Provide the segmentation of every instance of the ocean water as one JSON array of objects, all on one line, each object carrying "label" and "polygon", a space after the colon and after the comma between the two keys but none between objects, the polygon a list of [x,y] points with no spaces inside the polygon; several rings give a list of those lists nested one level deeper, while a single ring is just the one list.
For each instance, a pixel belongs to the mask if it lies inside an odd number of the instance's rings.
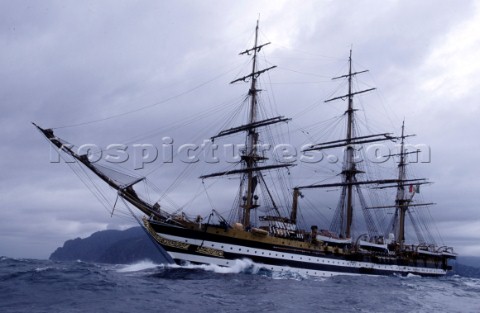
[{"label": "ocean water", "polygon": [[56,262],[44,260],[16,259],[0,257],[0,312],[46,312],[50,313],[59,312],[192,312],[318,312],[480,312],[480,279],[456,276],[440,278],[424,278],[415,276],[401,277],[360,277],[338,276],[330,278],[321,278],[302,277],[287,271],[281,274],[263,270],[249,260],[238,260],[234,268],[222,268],[212,265],[187,265],[183,266],[155,264],[145,261],[130,265],[111,265],[76,262]]}]

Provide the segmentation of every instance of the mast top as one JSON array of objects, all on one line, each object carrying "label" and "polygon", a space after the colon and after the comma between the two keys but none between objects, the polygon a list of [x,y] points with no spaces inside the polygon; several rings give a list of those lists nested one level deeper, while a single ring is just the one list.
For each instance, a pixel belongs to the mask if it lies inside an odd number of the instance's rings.
[{"label": "mast top", "polygon": [[[352,72],[352,49],[350,49],[349,60],[349,70],[348,74],[342,75],[337,77],[333,77],[332,80],[334,80],[344,78],[348,78],[349,84],[349,88],[348,93],[342,96],[335,97],[324,101],[325,103],[336,100],[341,99],[346,99],[344,98],[353,99],[354,95],[363,93],[371,91],[377,89],[375,88],[371,88],[359,91],[353,92],[352,91],[352,77],[369,71],[369,70],[358,71],[356,72]],[[350,111],[353,108],[349,108]]]}]

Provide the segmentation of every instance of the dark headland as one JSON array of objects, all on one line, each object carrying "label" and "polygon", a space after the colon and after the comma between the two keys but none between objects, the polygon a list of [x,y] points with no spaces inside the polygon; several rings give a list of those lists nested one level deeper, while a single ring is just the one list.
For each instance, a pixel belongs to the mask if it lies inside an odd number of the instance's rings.
[{"label": "dark headland", "polygon": [[164,263],[165,260],[154,244],[140,227],[134,227],[123,231],[117,230],[108,230],[96,232],[84,239],[78,238],[66,241],[63,246],[56,249],[50,256],[50,260],[57,261],[74,261],[79,260],[87,262],[114,264],[129,264],[148,259],[156,263]]}]

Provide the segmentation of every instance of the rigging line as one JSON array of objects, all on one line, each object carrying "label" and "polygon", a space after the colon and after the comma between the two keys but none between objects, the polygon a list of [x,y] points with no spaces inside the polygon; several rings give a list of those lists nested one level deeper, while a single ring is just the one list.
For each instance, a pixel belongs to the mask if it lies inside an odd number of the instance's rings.
[{"label": "rigging line", "polygon": [[[166,194],[162,199],[169,203],[172,208],[177,209],[181,207],[176,203],[169,197]],[[162,194],[162,190],[152,182],[150,181],[151,180],[145,179],[146,183],[148,180],[148,183],[151,189],[159,194]],[[157,200],[156,202],[160,201],[161,200]]]},{"label": "rigging line", "polygon": [[342,118],[342,116],[336,116],[328,120],[321,122],[317,122],[307,125],[302,125],[296,122],[295,120],[289,121],[289,125],[291,124],[296,127],[292,129],[289,128],[289,134],[292,130],[292,132],[297,132],[299,131],[304,134],[307,139],[313,142],[314,142],[318,141],[310,134],[314,128],[318,128],[321,124]]},{"label": "rigging line", "polygon": [[223,114],[225,115],[220,118],[224,121],[222,125],[221,124],[217,133],[216,131],[217,134],[221,132],[221,130],[227,129],[230,126],[235,124],[234,121],[240,117],[242,112],[246,107],[247,99],[248,101],[248,96],[243,95],[241,96],[242,100],[242,101],[234,106],[234,109],[228,112],[228,114]]},{"label": "rigging line", "polygon": [[[383,94],[381,90],[383,89],[379,88],[375,94],[379,99],[382,106],[384,112],[389,121],[392,125],[397,123],[396,122],[394,123],[391,114],[392,114],[396,121],[401,120],[394,110],[387,110],[385,106],[385,103],[387,103],[386,98]],[[367,72],[366,74],[370,77],[373,82],[375,86],[380,86],[382,85],[377,83],[374,76],[371,72]],[[364,68],[366,68],[361,64],[357,62],[354,62]]]},{"label": "rigging line", "polygon": [[202,179],[202,185],[204,189],[205,193],[211,207],[211,208],[215,210],[216,209],[211,198],[205,185],[205,183]]},{"label": "rigging line", "polygon": [[190,89],[177,94],[155,103],[148,105],[132,110],[109,116],[104,118],[92,120],[70,125],[65,125],[57,127],[53,127],[50,129],[56,129],[69,128],[87,125],[96,123],[111,119],[120,117],[147,109],[167,102],[190,93],[210,83],[227,74],[240,66],[237,66],[224,72]]},{"label": "rigging line", "polygon": [[[193,197],[183,204],[176,212],[177,213],[181,211],[186,207],[189,205],[190,205],[204,192],[201,190],[201,186],[199,185],[197,189],[193,194],[194,194]],[[213,181],[207,188],[207,189],[211,188],[216,182],[217,181]]]},{"label": "rigging line", "polygon": [[358,186],[357,185],[356,189],[362,211],[368,230],[369,234],[379,235],[379,233],[377,225],[375,221],[375,220],[370,212],[367,208],[367,206],[366,201],[362,192],[362,189]]},{"label": "rigging line", "polygon": [[281,70],[293,72],[299,74],[305,75],[308,76],[312,76],[327,79],[324,81],[321,82],[330,82],[330,78],[329,76],[314,74],[316,73],[303,72],[288,68],[281,66],[277,66],[278,69]]},{"label": "rigging line", "polygon": [[104,193],[101,189],[102,187],[94,182],[91,176],[89,176],[89,172],[87,172],[87,169],[82,166],[80,166],[80,169],[84,172],[86,176],[89,180],[92,185],[98,193],[99,197],[100,195],[104,200],[106,204],[105,206],[107,209],[107,211],[109,211],[109,207],[113,206],[112,205],[109,201]]},{"label": "rigging line", "polygon": [[[169,163],[161,162],[160,164],[152,168],[145,176],[149,176],[150,175],[154,172],[158,170],[163,166],[166,164],[170,164]],[[203,136],[205,138],[204,134],[206,134],[207,131],[203,132],[205,133],[198,133],[200,134],[195,138],[194,142],[198,142]],[[206,147],[207,146],[202,144],[200,147],[199,147],[197,156],[201,154],[199,153],[202,153]],[[176,158],[180,153],[179,149],[177,149],[177,152],[172,156]],[[194,163],[188,163],[187,166],[191,165]]]},{"label": "rigging line", "polygon": [[424,208],[428,211],[426,212],[430,217],[430,219],[436,232],[437,237],[444,246],[444,241],[442,236],[439,230],[438,226],[433,217],[429,208]]},{"label": "rigging line", "polygon": [[[284,197],[283,201],[284,203],[288,203],[288,199],[287,195],[289,188],[287,184],[287,180],[285,176],[285,171],[281,170],[277,170],[276,173],[278,183],[281,185],[281,189],[283,197]],[[273,134],[271,128],[267,128],[265,132],[266,133],[267,141],[273,145],[275,146],[275,142]],[[273,185],[274,186],[273,191],[276,195],[277,199],[281,200],[280,199],[280,197],[278,193],[273,175],[271,175],[272,186]],[[278,154],[272,153],[273,156],[276,161],[275,163],[280,163],[279,161],[280,157]],[[282,140],[282,136],[276,136],[281,138]],[[286,142],[283,139],[282,142]]]},{"label": "rigging line", "polygon": [[[69,166],[74,173],[82,182],[87,188],[95,197],[105,209],[106,211],[110,213],[111,204],[105,196],[99,189],[99,185],[98,187],[89,176],[85,168],[76,161],[72,163],[67,162],[66,155],[57,150],[57,152],[59,155]],[[125,217],[119,216],[118,213],[125,214],[127,213],[117,210],[116,217],[125,218]],[[51,145],[53,143],[45,138]],[[90,185],[87,181],[87,178],[90,182]],[[97,189],[97,192],[94,191]]]},{"label": "rigging line", "polygon": [[298,85],[307,84],[315,84],[326,83],[322,81],[296,81],[298,82],[292,81],[294,82],[270,82],[265,84],[270,85],[290,85],[294,84]]},{"label": "rigging line", "polygon": [[[182,170],[181,174],[177,177],[174,183],[178,180],[179,180],[181,175],[183,175],[185,176],[187,170],[191,167],[192,167],[192,164],[196,164],[196,162],[189,162],[186,167]],[[146,174],[146,176],[150,175],[154,172],[160,169],[163,165],[167,164],[168,163],[161,163],[161,164],[155,167]],[[197,157],[198,156],[203,152],[205,151],[206,145],[205,145],[202,144],[195,151],[199,150],[198,151]],[[195,141],[198,141],[198,138],[204,137],[203,134],[200,134]],[[177,153],[173,156],[177,157],[180,153],[177,149]],[[173,182],[168,189],[167,190],[170,190],[171,186],[172,188]],[[165,191],[165,192],[166,193],[168,191]]]},{"label": "rigging line", "polygon": [[308,113],[311,109],[317,106],[318,104],[323,102],[324,101],[319,99],[317,100],[316,100],[311,104],[299,112],[293,115],[292,114],[292,119],[295,119],[303,115],[304,114]]},{"label": "rigging line", "polygon": [[[331,138],[333,137],[326,137],[330,134],[332,134],[334,139],[335,138],[340,138],[344,136],[345,135],[342,135],[345,129],[344,125],[339,125],[342,123],[346,124],[346,120],[343,115],[338,117],[338,118],[330,120],[328,125],[322,125],[322,128],[318,127],[318,130],[312,129],[310,133],[311,138],[317,138],[317,140],[312,140],[317,142],[323,138],[326,138],[323,140],[327,140],[327,138]],[[304,143],[308,143],[305,140]]]},{"label": "rigging line", "polygon": [[[260,175],[260,185],[261,190],[264,195],[267,195],[267,197],[264,196],[264,201],[270,205],[271,205],[278,215],[279,216],[281,216],[278,205],[276,204],[272,194],[266,183],[263,175]],[[274,193],[275,192],[277,199],[279,199],[278,194],[275,190],[277,189],[273,188]]]},{"label": "rigging line", "polygon": [[[281,45],[277,43],[272,43],[272,45],[282,48],[288,51],[292,51],[307,55],[312,56],[317,58],[321,58],[330,59],[338,61],[343,61],[344,59],[345,58],[334,57],[325,55],[317,54],[301,50],[285,46]],[[265,35],[266,39],[267,37],[260,29],[260,31],[264,37]]]},{"label": "rigging line", "polygon": [[[388,227],[389,223],[387,220],[386,214],[386,209],[382,209],[384,210],[374,210],[374,215],[378,224],[381,228],[383,228],[381,231],[386,234],[388,233]],[[371,204],[378,204],[380,207],[380,203],[383,203],[388,202],[388,199],[384,202],[379,201],[378,193],[373,191],[374,190],[369,189],[367,193],[368,196]]]},{"label": "rigging line", "polygon": [[149,233],[145,226],[140,220],[134,213],[124,198],[122,196],[122,200],[124,204],[133,217],[137,222],[140,226],[147,236],[155,246],[160,253],[165,259],[168,263],[173,264],[174,262],[171,256],[162,248],[160,246],[153,238]]},{"label": "rigging line", "polygon": [[[340,90],[344,91],[343,90],[347,89],[348,84],[348,80],[344,79],[346,80],[342,80],[337,84],[336,85],[335,89],[334,89],[328,94],[327,99],[329,99],[339,92]],[[343,97],[345,98],[340,98],[344,101],[349,97]],[[334,106],[336,105],[332,103],[332,106]]]},{"label": "rigging line", "polygon": [[144,178],[143,180],[143,185],[145,190],[146,196],[148,202],[151,202],[151,198],[149,190],[146,182]]},{"label": "rigging line", "polygon": [[[318,58],[310,58],[296,57],[278,56],[269,56],[269,59],[273,59],[284,60],[294,60],[311,61],[318,61]],[[324,63],[321,65],[327,66],[325,65],[336,64],[332,62],[331,62],[329,63]]]},{"label": "rigging line", "polygon": [[[277,106],[276,104],[277,102],[275,96],[275,92],[273,92],[273,88],[271,78],[271,76],[269,72],[267,72],[267,77],[271,87],[272,87],[272,91],[271,92],[267,92],[267,98],[269,102],[271,107],[271,111],[276,113],[276,115],[280,115],[277,110]],[[265,61],[266,62],[267,62],[265,54],[263,52],[263,54]],[[270,95],[271,93],[271,98],[273,99],[270,99]]]},{"label": "rigging line", "polygon": [[112,217],[114,213],[115,209],[119,196],[118,192],[116,198],[116,199],[112,209],[111,216]]},{"label": "rigging line", "polygon": [[[208,219],[206,224],[204,224],[205,229],[203,231],[203,236],[202,236],[203,238],[201,243],[199,247],[200,248],[202,248],[204,244],[205,240],[205,233],[207,232],[208,228],[208,227],[210,224],[211,217],[213,216],[214,212],[214,210],[212,210],[212,212],[208,215]],[[202,221],[198,222],[201,223],[201,222]]]},{"label": "rigging line", "polygon": [[[236,195],[232,204],[228,214],[227,219],[230,222],[228,223],[233,223],[236,218],[237,212],[237,204],[238,200],[240,197],[241,191],[240,193],[241,188],[241,184],[239,184],[239,185],[237,188],[235,193]],[[237,219],[240,220],[241,220],[241,218]]]},{"label": "rigging line", "polygon": [[[162,195],[162,197],[166,197],[167,196],[167,192],[169,192],[173,190],[178,187],[185,177],[184,172],[183,172],[177,177],[176,181],[177,180],[180,182],[176,182],[169,187]],[[193,197],[191,199],[181,206],[180,207],[183,211],[183,208],[192,203],[196,198],[202,194],[202,191],[199,191],[200,187],[198,187],[196,192],[195,192]],[[208,188],[209,188],[214,184],[217,182],[215,181],[213,182],[212,182]]]},{"label": "rigging line", "polygon": [[416,210],[418,216],[419,216],[421,224],[421,228],[425,229],[424,230],[424,233],[430,242],[435,243],[435,239],[431,232],[430,233],[429,225],[434,224],[435,224],[432,218],[429,219],[426,211],[430,212],[428,208],[418,208],[420,209]]},{"label": "rigging line", "polygon": [[155,136],[159,133],[164,132],[171,130],[189,125],[206,117],[211,117],[213,114],[218,113],[229,108],[233,103],[237,103],[239,97],[235,97],[230,100],[223,102],[208,109],[200,113],[196,112],[191,115],[180,120],[169,124],[160,128],[155,129],[148,132],[144,135],[140,135],[133,137],[129,139],[125,142],[126,144],[133,143],[139,140],[144,139]]},{"label": "rigging line", "polygon": [[[102,197],[98,194],[91,188],[93,187],[89,185],[85,179],[87,179],[96,187],[95,185],[82,166],[76,161],[76,159],[74,163],[67,162],[66,155],[57,150],[57,152],[62,159],[63,159],[65,163],[67,163],[72,170],[77,176],[104,207],[108,213],[109,211],[108,200],[103,196],[105,202],[103,202]],[[50,140],[46,139],[52,146],[53,144]],[[82,171],[85,176],[81,175]],[[75,168],[75,164],[77,167],[79,168]]]},{"label": "rigging line", "polygon": [[187,172],[192,165],[194,163],[189,163],[175,179],[164,191],[161,195],[158,201],[160,201],[170,192],[174,190],[177,188],[186,176]]},{"label": "rigging line", "polygon": [[253,59],[249,58],[247,58],[246,61],[244,61],[242,65],[241,65],[236,68],[240,68],[238,72],[234,75],[232,76],[235,77],[239,77],[244,70],[244,68],[246,68],[250,67],[251,62],[252,64]]},{"label": "rigging line", "polygon": [[[420,244],[421,243],[425,243],[425,238],[424,238],[420,229],[418,226],[417,222],[416,222],[414,217],[410,210],[407,210],[407,214],[410,219],[418,240]],[[400,239],[401,241],[401,238]]]},{"label": "rigging line", "polygon": [[[95,185],[82,166],[76,162],[74,163],[66,163],[69,165],[72,170],[87,188],[97,199],[102,205],[108,213],[110,213],[110,209],[108,209],[112,206],[108,203],[108,201],[102,193],[98,190],[98,186]],[[73,169],[76,164],[78,167],[77,169]],[[86,180],[90,181],[91,185]],[[97,189],[97,191],[94,190]]]},{"label": "rigging line", "polygon": [[[328,217],[324,214],[323,209],[317,207],[308,197],[304,197],[303,199],[311,209],[312,213],[318,215],[322,221],[323,224],[326,225],[325,222],[331,220],[332,218],[333,217]],[[330,206],[324,204],[321,206],[328,207]]]}]

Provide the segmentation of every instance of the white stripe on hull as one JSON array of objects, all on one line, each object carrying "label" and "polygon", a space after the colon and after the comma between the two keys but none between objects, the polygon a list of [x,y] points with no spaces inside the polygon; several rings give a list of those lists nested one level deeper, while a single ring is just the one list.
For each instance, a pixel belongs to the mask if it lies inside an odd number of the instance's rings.
[{"label": "white stripe on hull", "polygon": [[[362,274],[349,273],[335,272],[323,271],[310,269],[306,269],[293,267],[286,267],[266,264],[254,263],[262,269],[264,269],[276,272],[284,272],[297,273],[302,276],[310,276],[325,277],[329,277],[337,275],[346,275],[357,276]],[[195,263],[208,264],[214,264],[219,266],[230,267],[236,265],[235,260],[226,259],[203,256],[184,253],[174,252],[168,252],[173,259],[183,260]]]},{"label": "white stripe on hull", "polygon": [[[402,266],[385,264],[378,264],[367,262],[351,261],[289,253],[285,253],[277,251],[255,248],[244,246],[225,243],[194,239],[158,233],[162,237],[179,242],[221,250],[227,253],[241,254],[245,258],[254,257],[254,256],[280,260],[295,261],[309,263],[315,265],[323,265],[339,267],[339,271],[320,271],[312,269],[295,268],[278,266],[265,264],[265,269],[276,270],[289,269],[302,274],[314,276],[352,275],[358,275],[353,273],[343,272],[341,267],[369,269],[383,271],[388,271],[392,273],[402,273],[406,274],[410,273],[422,275],[445,275],[447,271],[440,269],[421,267]],[[210,263],[222,266],[233,266],[232,260],[176,252],[174,253],[168,252],[174,258],[199,263]]]}]

